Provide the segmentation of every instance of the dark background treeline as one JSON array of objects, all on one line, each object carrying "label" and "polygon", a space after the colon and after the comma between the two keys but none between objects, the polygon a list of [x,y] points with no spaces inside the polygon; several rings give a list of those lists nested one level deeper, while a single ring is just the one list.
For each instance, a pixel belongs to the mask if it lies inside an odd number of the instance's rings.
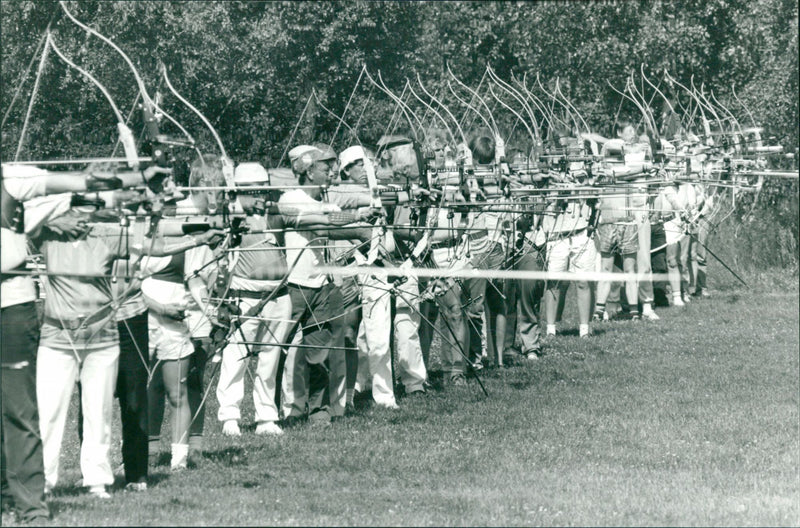
[{"label": "dark background treeline", "polygon": [[[399,94],[406,80],[419,75],[430,92],[444,98],[459,117],[465,113],[446,88],[447,63],[466,84],[477,88],[488,62],[504,81],[525,74],[530,87],[538,76],[551,90],[557,77],[562,90],[596,132],[609,136],[616,118],[642,119],[635,107],[623,101],[606,83],[622,88],[630,71],[641,68],[671,97],[679,94],[662,81],[664,69],[685,85],[692,78],[749,126],[754,121],[765,128],[765,136],[794,153],[798,146],[798,6],[797,0],[711,0],[702,2],[652,1],[610,2],[126,2],[70,1],[71,12],[80,20],[109,37],[131,57],[144,77],[149,93],[163,92],[165,108],[195,136],[204,151],[215,151],[212,138],[200,121],[176,100],[159,81],[158,64],[163,61],[176,88],[211,120],[234,160],[258,160],[270,167],[278,162],[297,126],[293,143],[330,139],[338,123],[325,109],[342,114],[364,143],[374,142],[384,131],[396,105],[364,80],[353,92],[363,64]],[[41,159],[111,154],[116,138],[115,117],[101,91],[50,52],[28,125],[22,159]],[[2,0],[2,94],[0,108],[4,116],[57,5],[51,2]],[[126,116],[139,92],[129,68],[115,51],[62,17],[53,27],[56,44],[73,60],[94,74],[107,88]],[[783,180],[770,183],[760,199],[776,223],[792,226],[787,254],[797,268],[797,183]],[[2,128],[2,160],[13,159],[37,69],[35,64]],[[492,108],[508,133],[515,119],[497,103]],[[337,148],[350,141],[352,133],[343,125],[336,136]],[[656,117],[665,103],[656,95],[651,101]],[[135,115],[131,122],[135,132],[141,130],[141,116]],[[300,119],[313,90],[318,94]],[[473,114],[464,124],[481,124]],[[747,109],[732,97],[733,88]],[[774,166],[792,166],[785,159]],[[514,138],[525,133],[517,126]],[[654,92],[644,85],[648,98]]]}]

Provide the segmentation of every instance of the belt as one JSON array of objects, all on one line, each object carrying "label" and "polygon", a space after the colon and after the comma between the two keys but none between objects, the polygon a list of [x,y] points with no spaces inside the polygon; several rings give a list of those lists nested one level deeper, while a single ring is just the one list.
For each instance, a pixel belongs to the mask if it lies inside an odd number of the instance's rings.
[{"label": "belt", "polygon": [[[106,316],[104,315],[91,314],[93,315],[69,319],[55,318],[48,316],[44,316],[44,322],[49,325],[65,330],[76,330],[78,329],[100,321]],[[105,312],[105,310],[101,310],[99,313]]]},{"label": "belt", "polygon": [[563,232],[547,237],[549,242],[561,240],[566,238],[570,238],[577,235],[585,232],[587,228],[580,229],[568,232]]},{"label": "belt", "polygon": [[455,239],[450,239],[438,242],[431,242],[431,248],[436,249],[451,248],[455,247],[461,243],[460,238],[453,238]]},{"label": "belt", "polygon": [[482,238],[490,236],[488,230],[483,230],[476,231],[469,233],[468,238],[473,241]]},{"label": "belt", "polygon": [[[271,294],[271,290],[260,291],[256,291],[236,289],[230,289],[228,293],[230,296],[242,298],[253,299],[261,299]],[[273,298],[277,298],[287,292],[289,292],[285,285],[276,291],[273,295]]]},{"label": "belt", "polygon": [[635,222],[635,218],[631,216],[627,216],[625,217],[615,218],[605,221],[601,220],[600,224],[608,224],[627,223],[631,223]]}]

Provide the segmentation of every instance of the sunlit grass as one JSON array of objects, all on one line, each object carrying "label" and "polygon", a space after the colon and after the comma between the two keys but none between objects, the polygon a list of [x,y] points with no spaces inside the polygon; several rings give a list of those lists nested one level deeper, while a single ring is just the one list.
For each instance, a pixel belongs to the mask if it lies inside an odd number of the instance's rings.
[{"label": "sunlit grass", "polygon": [[[53,525],[244,524],[373,525],[800,525],[800,455],[798,295],[796,278],[789,278],[783,291],[756,287],[756,292],[714,290],[714,298],[694,302],[684,309],[660,309],[662,320],[654,323],[613,322],[595,326],[596,334],[590,341],[568,335],[549,341],[544,359],[481,374],[491,396],[487,400],[472,380],[467,387],[432,391],[426,399],[402,400],[398,412],[362,406],[355,415],[326,428],[299,427],[276,439],[256,437],[252,431],[252,403],[245,398],[245,434],[238,440],[221,436],[213,393],[208,411],[205,455],[199,468],[171,475],[166,465],[154,468],[149,492],[138,494],[122,491],[120,482],[107,502],[92,500],[72,485],[80,476],[74,411],[68,423],[63,456],[62,481],[51,503],[56,516]],[[115,467],[121,461],[117,444],[113,451]],[[572,311],[563,325],[576,326]]]}]

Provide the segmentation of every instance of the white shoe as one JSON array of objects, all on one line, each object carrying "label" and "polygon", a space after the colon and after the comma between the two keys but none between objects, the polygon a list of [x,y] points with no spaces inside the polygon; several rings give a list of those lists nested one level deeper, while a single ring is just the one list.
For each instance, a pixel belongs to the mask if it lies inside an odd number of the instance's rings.
[{"label": "white shoe", "polygon": [[107,491],[105,485],[98,485],[96,486],[90,486],[88,493],[93,497],[99,499],[110,499],[111,495]]},{"label": "white shoe", "polygon": [[683,307],[686,305],[685,304],[679,295],[675,295],[677,296],[673,296],[673,299],[672,306],[679,307]]},{"label": "white shoe", "polygon": [[387,409],[395,410],[399,409],[399,407],[396,402],[392,401],[388,401],[390,402],[375,402],[379,407]]},{"label": "white shoe", "polygon": [[241,436],[241,432],[237,420],[228,420],[224,422],[222,431],[223,435],[233,437],[237,437]]},{"label": "white shoe", "polygon": [[651,309],[652,310],[647,310],[642,312],[642,318],[645,319],[652,321],[660,320],[660,318],[656,313],[655,311]]},{"label": "white shoe", "polygon": [[690,295],[687,293],[683,295],[683,300],[685,304],[687,304],[691,302]]},{"label": "white shoe", "polygon": [[267,422],[263,422],[257,425],[255,432],[256,435],[271,436],[280,436],[285,432],[273,421],[269,421]]}]

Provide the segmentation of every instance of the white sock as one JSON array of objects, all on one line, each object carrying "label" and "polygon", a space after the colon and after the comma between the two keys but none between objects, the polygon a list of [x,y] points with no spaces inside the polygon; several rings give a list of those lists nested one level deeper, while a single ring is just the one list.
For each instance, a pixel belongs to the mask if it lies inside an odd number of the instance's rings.
[{"label": "white sock", "polygon": [[549,335],[556,335],[556,325],[554,324],[547,324],[546,327],[546,334]]},{"label": "white sock", "polygon": [[186,467],[188,455],[189,447],[188,443],[182,444],[176,444],[174,442],[171,446],[171,451],[172,455],[171,462],[171,468],[182,467]]},{"label": "white sock", "polygon": [[652,303],[643,303],[643,308],[642,313],[648,313],[653,311],[651,304]]},{"label": "white sock", "polygon": [[579,327],[579,336],[582,337],[586,335],[589,335],[589,325],[587,324],[580,324]]}]

